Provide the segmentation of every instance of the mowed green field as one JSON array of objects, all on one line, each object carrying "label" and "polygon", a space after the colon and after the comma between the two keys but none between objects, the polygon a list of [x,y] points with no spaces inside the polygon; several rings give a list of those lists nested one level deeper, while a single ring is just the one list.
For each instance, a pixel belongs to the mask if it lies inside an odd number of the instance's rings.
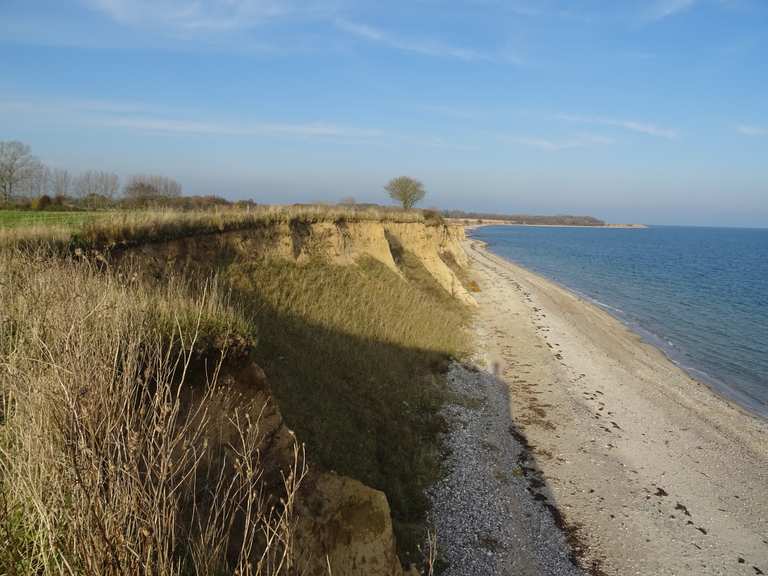
[{"label": "mowed green field", "polygon": [[0,229],[5,228],[14,228],[39,225],[48,226],[64,227],[75,229],[83,225],[84,223],[107,214],[109,212],[69,212],[18,210],[0,210]]}]

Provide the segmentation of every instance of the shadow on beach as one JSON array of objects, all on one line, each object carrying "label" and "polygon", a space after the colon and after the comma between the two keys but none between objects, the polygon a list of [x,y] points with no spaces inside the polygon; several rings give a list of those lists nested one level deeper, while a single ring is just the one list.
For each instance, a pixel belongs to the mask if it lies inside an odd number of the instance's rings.
[{"label": "shadow on beach", "polygon": [[599,564],[584,566],[584,546],[579,535],[579,526],[569,523],[561,512],[536,459],[543,455],[526,437],[523,422],[515,422],[510,414],[510,385],[504,380],[497,363],[486,370],[477,365],[455,363],[449,372],[448,386],[452,396],[445,413],[451,427],[445,439],[448,451],[446,462],[447,475],[430,490],[433,504],[432,521],[437,531],[441,555],[447,564],[446,575],[499,574],[537,575],[542,574],[602,574]]}]

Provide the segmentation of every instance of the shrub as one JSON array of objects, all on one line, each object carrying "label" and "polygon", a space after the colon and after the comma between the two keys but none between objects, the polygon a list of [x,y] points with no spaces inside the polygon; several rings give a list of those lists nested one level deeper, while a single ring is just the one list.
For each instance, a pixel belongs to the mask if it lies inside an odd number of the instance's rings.
[{"label": "shrub", "polygon": [[39,211],[45,210],[52,205],[52,200],[49,196],[44,194],[40,196],[33,199],[30,205],[31,209]]},{"label": "shrub", "polygon": [[421,210],[426,224],[434,226],[441,225],[445,223],[443,218],[437,209],[427,209]]}]

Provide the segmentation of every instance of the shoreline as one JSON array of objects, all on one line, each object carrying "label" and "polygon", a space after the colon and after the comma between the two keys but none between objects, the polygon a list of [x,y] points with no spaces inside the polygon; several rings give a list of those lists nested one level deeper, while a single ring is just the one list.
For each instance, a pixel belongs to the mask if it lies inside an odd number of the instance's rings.
[{"label": "shoreline", "polygon": [[525,484],[535,500],[557,508],[578,544],[580,564],[595,574],[768,574],[768,536],[763,533],[768,510],[768,424],[690,376],[662,352],[609,313],[551,281],[489,252],[476,239],[466,242],[472,274],[480,286],[475,338],[486,372],[498,376],[498,385],[508,390],[510,433],[528,453],[514,479]]},{"label": "shoreline", "polygon": [[536,224],[518,223],[503,221],[496,221],[484,220],[480,223],[463,220],[454,220],[448,219],[449,224],[461,226],[466,230],[473,230],[481,227],[492,226],[532,227],[551,228],[576,228],[599,229],[635,229],[640,230],[649,228],[648,224],[615,224],[593,225],[557,224]]},{"label": "shoreline", "polygon": [[643,343],[656,349],[670,362],[680,369],[691,379],[700,384],[707,386],[713,394],[733,407],[742,411],[745,415],[763,421],[768,421],[768,411],[761,411],[758,400],[751,397],[721,380],[708,374],[695,366],[687,365],[680,361],[667,349],[663,346],[664,337],[648,330],[639,325],[625,320],[615,312],[613,307],[562,283],[555,279],[496,254],[490,249],[484,241],[469,237],[472,242],[479,243],[484,251],[531,274],[535,275],[584,302],[601,310],[618,322],[633,334],[641,339]]}]

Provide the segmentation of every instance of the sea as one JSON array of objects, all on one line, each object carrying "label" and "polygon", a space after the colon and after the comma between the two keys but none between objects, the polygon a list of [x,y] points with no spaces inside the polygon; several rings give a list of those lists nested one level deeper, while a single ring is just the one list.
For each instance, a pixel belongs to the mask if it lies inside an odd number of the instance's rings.
[{"label": "sea", "polygon": [[758,416],[768,419],[768,229],[662,226],[651,226],[645,229],[485,226],[471,231],[471,237],[484,241],[492,252],[552,280],[615,316],[651,344],[656,346],[693,377]]}]

